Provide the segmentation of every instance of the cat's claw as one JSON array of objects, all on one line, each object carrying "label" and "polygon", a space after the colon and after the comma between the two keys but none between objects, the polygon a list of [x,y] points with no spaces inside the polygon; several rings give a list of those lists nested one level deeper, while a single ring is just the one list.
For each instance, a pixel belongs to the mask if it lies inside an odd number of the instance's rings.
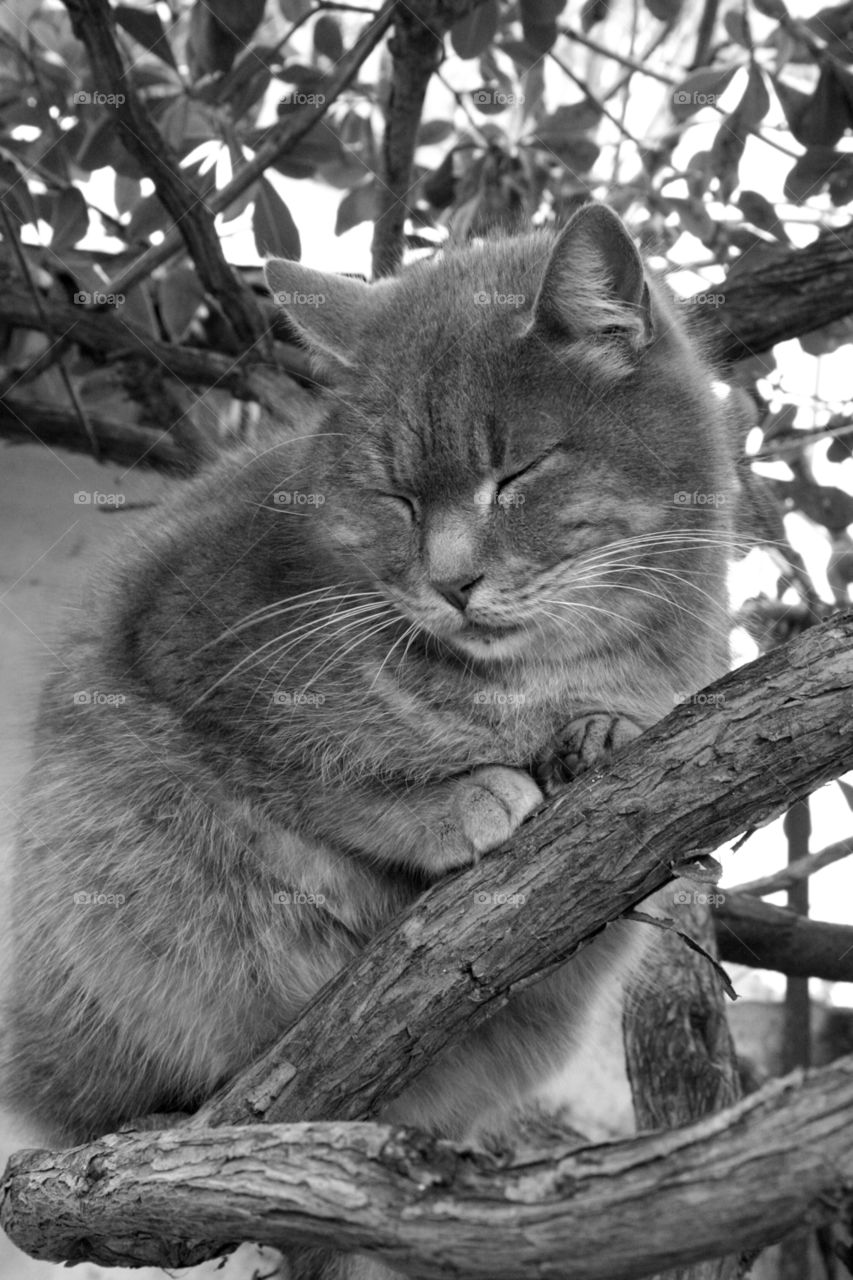
[{"label": "cat's claw", "polygon": [[557,737],[546,756],[538,762],[534,771],[537,782],[546,794],[551,794],[572,781],[582,773],[604,762],[614,753],[635,739],[642,731],[642,727],[632,719],[619,713],[593,712],[571,722]]}]

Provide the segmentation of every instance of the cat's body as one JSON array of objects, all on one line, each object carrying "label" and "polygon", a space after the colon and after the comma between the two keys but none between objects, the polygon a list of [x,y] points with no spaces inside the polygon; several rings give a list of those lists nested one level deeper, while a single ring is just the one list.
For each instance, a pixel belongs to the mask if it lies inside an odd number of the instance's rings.
[{"label": "cat's body", "polygon": [[[646,286],[635,250],[612,213],[592,206],[558,238],[548,232],[455,251],[375,287],[321,276],[289,263],[272,264],[272,284],[333,378],[320,431],[230,459],[187,489],[175,514],[143,530],[94,617],[79,627],[45,696],[17,866],[17,988],[11,1016],[14,1097],[57,1131],[80,1139],[148,1111],[191,1108],[268,1044],[322,984],[429,881],[503,841],[538,802],[555,754],[595,760],[603,726],[646,727],[724,669],[725,500],[731,486],[730,432],[706,367],[656,285]],[[457,1134],[474,1133],[552,1074],[581,1034],[592,1001],[630,963],[639,927],[623,923],[608,930],[554,978],[530,990],[387,1112]],[[75,894],[107,895],[107,902],[75,902]],[[684,505],[678,494],[718,496]]]}]

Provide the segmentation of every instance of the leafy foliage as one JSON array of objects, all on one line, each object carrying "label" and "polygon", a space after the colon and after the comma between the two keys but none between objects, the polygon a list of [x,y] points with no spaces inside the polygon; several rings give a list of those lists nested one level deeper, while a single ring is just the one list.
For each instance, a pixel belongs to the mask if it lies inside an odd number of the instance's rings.
[{"label": "leafy foliage", "polygon": [[[684,290],[703,295],[805,237],[803,223],[817,231],[844,224],[853,195],[853,22],[850,3],[831,5],[806,20],[790,14],[783,0],[749,0],[744,6],[707,5],[700,26],[679,0],[636,0],[631,24],[610,0],[483,0],[446,21],[445,60],[434,76],[413,154],[406,234],[412,248],[543,220],[561,221],[590,196],[611,200]],[[302,240],[280,179],[311,180],[339,193],[335,232],[340,235],[377,218],[382,190],[382,129],[391,100],[385,59],[368,63],[352,85],[327,103],[328,82],[373,12],[365,5],[302,0],[174,0],[169,23],[152,0],[113,5],[113,37],[124,65],[126,94],[153,118],[182,183],[216,213],[219,233],[249,223],[257,253],[299,258]],[[0,184],[4,270],[23,292],[37,290],[46,309],[84,297],[114,319],[119,349],[122,325],[147,342],[188,345],[201,351],[235,350],[227,308],[210,295],[185,248],[156,261],[156,247],[172,227],[167,208],[121,135],[122,105],[95,77],[64,9],[28,2],[27,21],[0,28]],[[795,402],[767,358],[735,374],[753,397],[763,429],[762,459],[786,461],[790,479],[768,479],[763,489],[780,510],[797,509],[824,530],[834,559],[832,590],[837,601],[849,593],[849,554],[841,547],[852,512],[841,487],[816,483],[810,467],[816,449],[831,467],[850,468],[850,405]],[[79,343],[55,357],[75,380],[84,402],[112,378],[112,394],[157,421],[187,396],[162,367],[142,398],[138,370]],[[19,379],[36,398],[58,395],[57,368],[27,369],[51,342],[23,343],[13,325],[7,341],[7,383]],[[255,173],[251,161],[274,131],[322,109],[322,120]],[[817,358],[851,341],[850,325],[840,322],[803,337],[802,348]],[[814,610],[818,595],[805,577],[784,571],[778,594],[794,586]],[[131,281],[118,302],[108,300],[129,269]],[[767,521],[754,520],[748,532],[767,541]],[[28,280],[20,279],[19,251],[28,263]],[[260,299],[258,275],[243,271]],[[154,253],[150,271],[133,265]],[[789,415],[780,426],[779,401]]]}]

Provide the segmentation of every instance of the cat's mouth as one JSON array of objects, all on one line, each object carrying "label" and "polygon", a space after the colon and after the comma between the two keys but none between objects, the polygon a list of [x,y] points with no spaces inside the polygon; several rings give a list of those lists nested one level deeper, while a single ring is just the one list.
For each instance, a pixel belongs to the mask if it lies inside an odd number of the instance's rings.
[{"label": "cat's mouth", "polygon": [[501,659],[517,652],[525,642],[525,631],[519,626],[497,626],[485,625],[467,620],[449,639],[455,645],[476,657],[495,659]]}]

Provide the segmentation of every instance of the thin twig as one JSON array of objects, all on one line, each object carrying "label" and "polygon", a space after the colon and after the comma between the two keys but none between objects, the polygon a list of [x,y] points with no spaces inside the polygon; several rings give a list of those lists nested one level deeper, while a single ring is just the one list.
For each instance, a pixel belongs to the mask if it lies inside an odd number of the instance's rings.
[{"label": "thin twig", "polygon": [[770,875],[733,886],[729,892],[764,897],[777,892],[785,891],[829,865],[853,854],[853,838],[848,838],[834,843],[815,853],[796,860],[779,871]]}]

